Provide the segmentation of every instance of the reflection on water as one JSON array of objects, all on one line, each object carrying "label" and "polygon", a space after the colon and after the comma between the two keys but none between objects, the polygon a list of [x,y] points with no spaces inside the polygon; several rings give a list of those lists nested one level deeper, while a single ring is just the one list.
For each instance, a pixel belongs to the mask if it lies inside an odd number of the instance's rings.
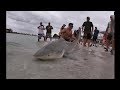
[{"label": "reflection on water", "polygon": [[6,42],[6,45],[11,45],[16,46],[20,46],[21,44],[13,42]]}]

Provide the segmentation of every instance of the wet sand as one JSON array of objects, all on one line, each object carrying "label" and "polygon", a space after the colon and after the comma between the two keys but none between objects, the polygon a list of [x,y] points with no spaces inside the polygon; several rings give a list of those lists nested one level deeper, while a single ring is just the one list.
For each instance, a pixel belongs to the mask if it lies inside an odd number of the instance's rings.
[{"label": "wet sand", "polygon": [[47,42],[42,41],[44,40],[40,40],[40,42],[37,42],[37,36],[32,36],[16,34],[7,33],[6,38],[7,36],[6,44],[8,45],[6,46],[7,50],[6,54],[7,58],[6,64],[7,68],[6,75],[7,79],[114,79],[114,56],[109,53],[111,52],[104,52],[104,51],[103,47],[99,46],[100,47],[91,47],[92,52],[88,52],[87,48],[83,48],[81,45],[79,49],[75,49],[73,53],[69,55],[71,56],[71,58],[67,57],[61,58],[62,59],[44,61],[36,59],[37,58],[33,57],[34,53],[45,45],[49,43],[49,41]]}]

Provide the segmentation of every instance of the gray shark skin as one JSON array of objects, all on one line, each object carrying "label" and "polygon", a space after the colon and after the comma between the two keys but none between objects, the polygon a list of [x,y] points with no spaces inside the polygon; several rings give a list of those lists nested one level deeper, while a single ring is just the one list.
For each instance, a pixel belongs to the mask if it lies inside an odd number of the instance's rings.
[{"label": "gray shark skin", "polygon": [[70,53],[76,44],[72,42],[68,42],[63,39],[59,39],[59,40],[54,41],[48,44],[42,48],[37,51],[34,55],[34,57],[44,60],[53,59],[58,59],[63,57],[64,56],[65,56]]}]

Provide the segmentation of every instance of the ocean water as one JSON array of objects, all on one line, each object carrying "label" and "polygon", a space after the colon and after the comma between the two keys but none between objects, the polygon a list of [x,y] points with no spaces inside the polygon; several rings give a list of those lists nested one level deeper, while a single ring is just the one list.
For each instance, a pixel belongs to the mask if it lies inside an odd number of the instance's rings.
[{"label": "ocean water", "polygon": [[[65,79],[69,78],[78,79],[95,79],[114,78],[114,61],[113,56],[112,56],[108,53],[102,52],[102,55],[100,51],[104,49],[100,48],[92,48],[96,51],[95,55],[87,54],[87,50],[83,48],[77,51],[80,51],[75,53],[71,53],[72,58],[63,58],[52,61],[45,61],[37,60],[33,57],[34,53],[44,46],[50,42],[48,38],[48,42],[44,42],[42,38],[39,43],[38,41],[37,43],[37,36],[31,36],[27,35],[15,34],[7,33],[6,36],[7,56],[6,62],[7,70],[7,78],[20,79],[47,79],[56,78]],[[73,59],[75,58],[79,58],[77,59]],[[55,40],[54,38],[53,42]],[[100,56],[99,54],[100,52]],[[103,56],[105,57],[102,57]]]}]

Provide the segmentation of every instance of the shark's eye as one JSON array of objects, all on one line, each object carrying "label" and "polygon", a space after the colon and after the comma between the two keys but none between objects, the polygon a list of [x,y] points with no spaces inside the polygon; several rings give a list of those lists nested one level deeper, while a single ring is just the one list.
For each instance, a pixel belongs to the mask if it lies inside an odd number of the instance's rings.
[{"label": "shark's eye", "polygon": [[49,53],[48,56],[50,56]]}]

